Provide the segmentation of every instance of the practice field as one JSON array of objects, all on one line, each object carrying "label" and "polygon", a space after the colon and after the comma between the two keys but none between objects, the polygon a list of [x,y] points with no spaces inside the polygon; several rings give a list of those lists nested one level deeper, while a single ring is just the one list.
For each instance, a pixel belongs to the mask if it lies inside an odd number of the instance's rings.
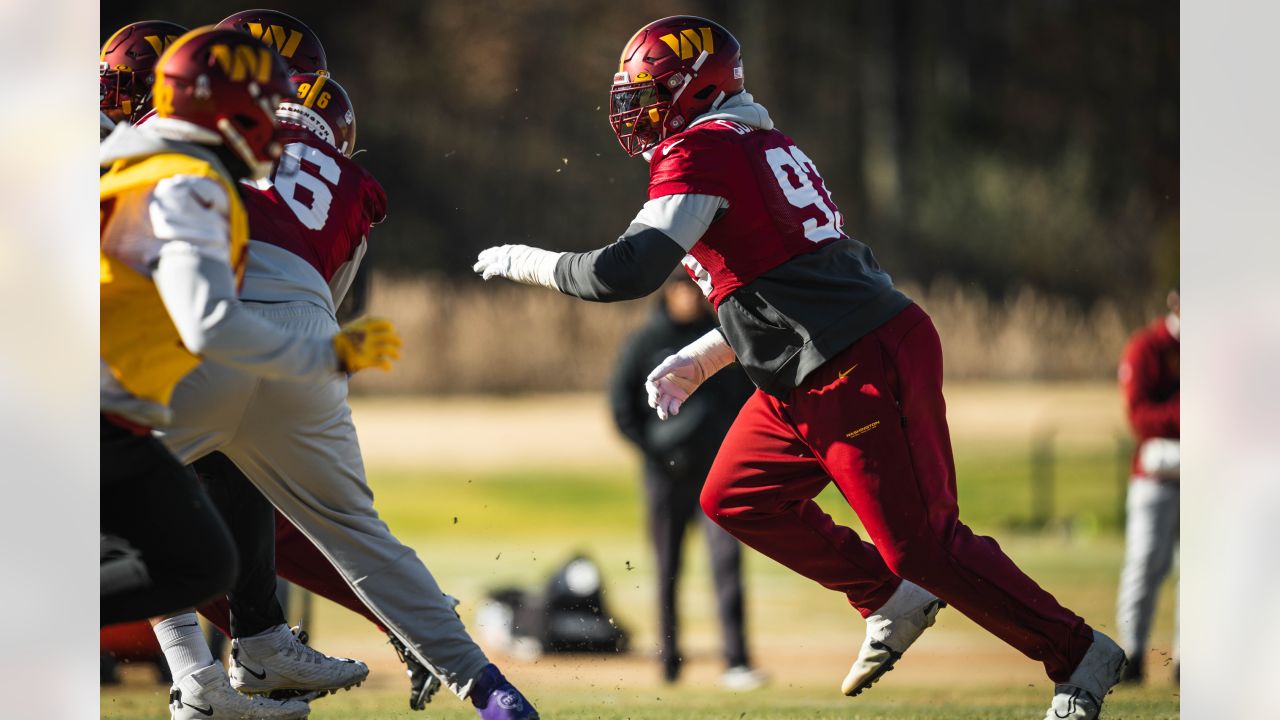
[{"label": "practice field", "polygon": [[[690,535],[681,603],[687,670],[679,686],[661,684],[656,661],[652,565],[643,532],[636,459],[614,438],[601,397],[581,396],[499,400],[358,400],[355,411],[378,504],[392,529],[416,549],[447,590],[462,599],[461,614],[474,631],[475,609],[489,589],[512,584],[535,588],[575,552],[586,552],[602,566],[609,611],[632,635],[632,653],[623,657],[547,656],[535,661],[493,656],[549,718],[653,719],[700,718],[1041,718],[1052,688],[1039,668],[950,608],[896,668],[870,692],[854,700],[840,696],[838,685],[862,637],[862,621],[840,598],[750,551],[746,556],[750,640],[755,662],[772,676],[766,689],[741,694],[720,690],[717,633],[702,537]],[[960,477],[961,515],[980,532],[991,534],[1031,575],[1105,632],[1114,627],[1114,593],[1123,547],[1115,525],[1119,492],[1116,439],[1124,430],[1114,389],[1107,385],[1015,386],[950,387],[948,394]],[[471,718],[473,709],[441,693],[424,714],[409,712],[403,669],[383,636],[361,618],[319,600],[306,623],[317,648],[366,660],[373,670],[364,687],[315,702],[313,718]],[[1177,718],[1179,697],[1168,667],[1174,596],[1170,585],[1161,600],[1146,688],[1121,688],[1110,697],[1104,718]],[[166,718],[167,687],[157,685],[150,668],[130,667],[123,685],[102,689],[103,718]],[[1051,519],[1045,531],[1027,532],[1036,507],[1029,483],[1035,437],[1056,436]],[[828,490],[819,502],[840,521],[856,523],[838,495]]]}]

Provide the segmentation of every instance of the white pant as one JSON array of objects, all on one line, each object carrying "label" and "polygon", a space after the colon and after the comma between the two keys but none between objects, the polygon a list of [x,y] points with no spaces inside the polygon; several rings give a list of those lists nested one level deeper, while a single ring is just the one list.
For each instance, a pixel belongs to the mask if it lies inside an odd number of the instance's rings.
[{"label": "white pant", "polygon": [[[186,464],[217,450],[223,452],[285,516],[319,547],[361,599],[399,639],[459,697],[466,697],[477,674],[490,662],[469,635],[430,572],[411,549],[398,541],[378,516],[365,475],[362,458],[347,399],[347,379],[337,374],[323,384],[263,380],[246,373],[206,361],[181,382],[172,399],[173,420],[161,439]],[[332,336],[339,326],[326,309],[304,302],[247,305],[265,318],[294,332]]]},{"label": "white pant", "polygon": [[[1117,620],[1121,643],[1130,659],[1141,660],[1146,651],[1160,586],[1171,569],[1179,541],[1179,483],[1163,482],[1137,475],[1130,482],[1127,499],[1126,550],[1117,603]],[[1175,627],[1174,656],[1177,657],[1177,632]]]}]

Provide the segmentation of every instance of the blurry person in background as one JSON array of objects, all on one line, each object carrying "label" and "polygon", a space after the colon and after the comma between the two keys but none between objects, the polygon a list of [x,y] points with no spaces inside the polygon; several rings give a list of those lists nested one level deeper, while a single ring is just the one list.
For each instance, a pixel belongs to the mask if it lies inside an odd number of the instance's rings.
[{"label": "blurry person in background", "polygon": [[750,690],[763,685],[764,675],[750,666],[745,637],[740,545],[732,536],[709,520],[700,509],[698,500],[705,480],[722,441],[737,414],[755,387],[737,367],[711,377],[676,417],[662,423],[649,407],[643,383],[650,370],[665,358],[717,326],[714,312],[697,287],[682,271],[667,281],[646,325],[630,337],[619,358],[610,385],[610,401],[617,428],[644,456],[644,480],[649,530],[657,560],[660,652],[665,681],[677,681],[683,660],[679,647],[676,591],[686,530],[695,517],[706,533],[723,640],[723,653],[726,665],[721,684],[732,690]]},{"label": "blurry person in background", "polygon": [[[1118,373],[1129,421],[1137,441],[1126,505],[1126,552],[1117,601],[1117,616],[1120,639],[1130,660],[1123,680],[1139,683],[1144,679],[1145,659],[1159,588],[1171,569],[1179,539],[1179,449],[1180,427],[1179,343],[1180,301],[1176,288],[1167,295],[1168,313],[1135,333],[1127,344]],[[1173,657],[1175,682],[1179,676],[1176,630]]]}]

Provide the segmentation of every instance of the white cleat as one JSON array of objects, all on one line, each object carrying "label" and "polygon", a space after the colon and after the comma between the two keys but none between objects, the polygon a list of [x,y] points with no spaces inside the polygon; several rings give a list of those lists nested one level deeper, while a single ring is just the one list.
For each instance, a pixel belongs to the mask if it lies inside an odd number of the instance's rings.
[{"label": "white cleat", "polygon": [[278,701],[265,698],[248,697],[231,688],[225,669],[216,662],[182,679],[170,689],[170,708],[172,720],[205,720],[210,717],[219,720],[296,720],[308,717],[311,706],[299,700]]},{"label": "white cleat", "polygon": [[937,614],[946,604],[931,593],[904,579],[884,606],[867,618],[867,632],[859,653],[843,682],[841,688],[844,695],[852,697],[858,695],[892,669],[904,652],[935,622]]},{"label": "white cleat", "polygon": [[354,660],[328,656],[306,645],[305,632],[281,625],[252,638],[234,639],[232,645],[230,676],[231,685],[242,693],[253,695],[284,691],[309,700],[342,689],[349,689],[362,683],[368,677],[369,669],[364,663]]},{"label": "white cleat", "polygon": [[1045,720],[1094,720],[1098,717],[1105,697],[1120,680],[1126,663],[1125,653],[1111,638],[1095,630],[1093,643],[1067,683],[1055,685],[1055,694],[1050,708],[1045,716]]},{"label": "white cleat", "polygon": [[721,676],[720,680],[721,686],[728,690],[738,692],[746,692],[755,690],[764,686],[768,680],[768,675],[762,671],[745,665],[739,665],[728,668]]}]

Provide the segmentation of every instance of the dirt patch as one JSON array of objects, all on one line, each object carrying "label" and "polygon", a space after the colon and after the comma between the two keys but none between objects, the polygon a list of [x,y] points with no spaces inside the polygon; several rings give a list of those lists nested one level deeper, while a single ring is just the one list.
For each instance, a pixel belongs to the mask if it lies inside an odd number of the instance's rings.
[{"label": "dirt patch", "polygon": [[[381,469],[424,468],[496,469],[535,466],[598,467],[631,460],[633,453],[616,432],[603,393],[581,393],[508,397],[356,397],[352,405],[367,465]],[[948,415],[955,443],[981,444],[1021,441],[1037,433],[1054,430],[1063,444],[1113,446],[1115,437],[1126,432],[1118,391],[1110,383],[954,383],[947,386]]]}]

